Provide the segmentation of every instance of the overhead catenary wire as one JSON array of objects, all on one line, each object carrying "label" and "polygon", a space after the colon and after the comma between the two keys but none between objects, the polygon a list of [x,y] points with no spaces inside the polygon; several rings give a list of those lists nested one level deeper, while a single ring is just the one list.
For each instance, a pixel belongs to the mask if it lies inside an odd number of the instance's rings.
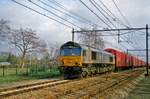
[{"label": "overhead catenary wire", "polygon": [[11,0],[14,2],[32,11],[37,13],[50,19],[57,22],[70,28],[72,28],[72,27],[63,23],[62,22],[48,16],[32,8],[25,5],[14,0]]},{"label": "overhead catenary wire", "polygon": [[[117,19],[116,22],[117,20],[121,22],[120,24],[128,28],[130,27],[126,25],[120,20],[120,19],[116,17],[114,13],[110,11],[108,7],[100,0],[98,1],[104,6],[102,7],[106,7],[104,8],[110,13],[109,16],[110,14],[114,17],[111,18],[115,17],[113,18]],[[104,11],[105,11],[105,14],[106,12],[108,16],[108,14],[97,2],[97,6],[98,4],[100,8]],[[125,38],[128,39],[126,36]],[[128,43],[130,42],[128,41],[127,39]],[[123,38],[123,39],[124,39],[124,38]]]},{"label": "overhead catenary wire", "polygon": [[61,3],[55,0],[46,0],[49,1],[51,3],[52,3],[61,7],[62,9],[66,9],[66,7],[64,7],[64,6],[60,4]]},{"label": "overhead catenary wire", "polygon": [[[99,16],[91,9],[81,0],[78,0],[87,8],[95,15],[104,23],[111,29],[112,29],[110,25],[109,25],[101,18],[99,17],[101,16]],[[114,39],[117,41],[117,39],[115,37]],[[112,32],[111,34],[113,34]],[[129,42],[128,41],[128,43],[129,43]],[[131,45],[130,44],[130,46],[131,46]]]},{"label": "overhead catenary wire", "polygon": [[[111,15],[102,7],[96,2],[93,0],[98,7],[100,9],[107,14],[107,16],[111,17],[113,20],[114,22],[115,18]],[[119,24],[120,24],[120,23],[119,22]]]},{"label": "overhead catenary wire", "polygon": [[[105,11],[107,14],[108,12],[110,13],[109,16],[112,16],[113,20],[116,20],[117,21],[118,20],[119,22],[122,22],[120,24],[126,27],[129,27],[128,25],[124,24],[124,22],[121,21],[111,10],[109,10],[109,8],[100,0],[99,1],[107,11]],[[98,7],[102,8],[101,6]],[[107,11],[109,11],[107,12]],[[111,15],[110,15],[111,14]]]},{"label": "overhead catenary wire", "polygon": [[90,8],[81,0],[78,0],[91,12],[101,21],[107,26],[110,28],[112,27],[108,24],[98,15]]},{"label": "overhead catenary wire", "polygon": [[[130,27],[126,25],[122,22],[125,27],[129,28]],[[120,21],[117,17],[116,19],[118,19]],[[56,0],[54,0],[54,1],[55,1]]]},{"label": "overhead catenary wire", "polygon": [[47,0],[51,3],[52,3],[58,7],[69,13],[78,18],[82,20],[87,21],[87,22],[96,26],[98,26],[102,28],[104,28],[104,27],[99,25],[99,24],[94,23],[86,18],[79,15],[71,11],[70,11],[64,6],[55,0]]},{"label": "overhead catenary wire", "polygon": [[[120,36],[123,35],[129,34],[136,31],[140,31],[138,30],[134,30],[132,31],[124,32],[119,34]],[[118,36],[118,34],[111,34],[109,35],[95,35],[98,36]]]},{"label": "overhead catenary wire", "polygon": [[[95,15],[104,23],[111,29],[113,28],[109,25],[101,18],[91,9],[81,0],[78,0],[87,8]],[[125,49],[124,45],[120,44],[121,47],[122,45]],[[117,39],[115,37],[114,39],[117,41]],[[111,34],[113,34],[112,32]],[[131,46],[131,45],[130,44],[130,46]]]},{"label": "overhead catenary wire", "polygon": [[[97,32],[101,32],[104,31],[102,32],[107,31],[112,31],[125,30],[123,31],[131,30],[139,31],[144,29],[146,28],[125,28],[123,29],[111,29],[97,30],[92,30],[78,31],[74,31],[77,32],[94,32],[92,31]],[[128,46],[131,46],[133,49],[135,46],[134,47],[130,45],[132,44],[129,44],[129,41],[128,43],[129,45]],[[120,43],[120,46],[123,46],[125,46],[121,44],[123,43]],[[123,33],[123,35],[125,34],[129,34],[127,33]],[[115,34],[110,33],[113,35]],[[129,32],[130,34],[131,32],[131,31]],[[124,39],[126,41],[123,37],[122,39]],[[132,32],[133,32],[134,31],[132,31]],[[105,36],[105,35],[104,34],[104,36]],[[138,45],[138,44],[137,43],[137,45]],[[124,48],[125,48],[126,47],[124,47]]]},{"label": "overhead catenary wire", "polygon": [[116,0],[112,0],[112,1],[119,12],[120,14],[123,18],[126,23],[131,27],[130,23],[129,22],[123,14],[115,1]]},{"label": "overhead catenary wire", "polygon": [[66,19],[65,19],[51,11],[35,3],[31,0],[28,0],[28,1],[42,9],[50,13],[63,20],[67,22],[80,29],[83,29],[81,27],[71,22]]},{"label": "overhead catenary wire", "polygon": [[[139,30],[132,30],[132,31],[124,32],[119,34],[121,36],[121,35],[126,35],[126,34],[129,34],[136,31],[139,31]],[[118,34],[111,34],[110,33],[106,35],[103,35],[103,34],[99,35],[96,34],[96,36],[118,36]],[[81,32],[80,34],[86,34]],[[96,32],[93,30],[93,32]],[[109,34],[110,34],[110,35]]]},{"label": "overhead catenary wire", "polygon": [[79,22],[82,22],[91,26],[92,26],[94,25],[86,21],[76,17],[74,15],[67,13],[65,12],[67,11],[64,11],[60,10],[55,7],[52,6],[47,3],[44,2],[40,0],[38,0],[39,2],[47,6],[48,7],[53,9],[61,13],[66,15],[75,20]]},{"label": "overhead catenary wire", "polygon": [[[136,45],[139,45],[139,48],[143,46],[143,44],[141,42],[137,41],[136,37],[133,38]],[[141,33],[140,29],[138,32]],[[134,33],[135,33],[135,32],[134,31]]]},{"label": "overhead catenary wire", "polygon": [[[22,6],[24,5],[24,8],[25,7],[33,11],[46,17],[57,22],[70,28],[74,28],[72,27],[74,26],[68,25],[60,21],[56,20],[56,19],[42,13],[34,9],[27,6],[26,7],[23,3]],[[16,0],[11,0],[14,1]],[[20,4],[21,4],[21,3],[20,2]]]},{"label": "overhead catenary wire", "polygon": [[89,0],[92,5],[105,17],[112,26],[113,24],[113,27],[117,28],[115,24],[114,26],[114,23],[101,11],[97,6],[97,2],[96,4],[95,0]]},{"label": "overhead catenary wire", "polygon": [[67,27],[72,29],[73,27],[64,23],[53,18],[49,16],[38,11],[34,9],[23,4],[16,1],[17,0],[12,0],[13,2],[22,6],[32,11],[37,13],[50,19],[51,20],[55,21]]},{"label": "overhead catenary wire", "polygon": [[[81,0],[79,0],[87,9],[91,11],[94,15],[98,17],[98,19],[99,19],[106,25],[111,29],[113,28],[108,24],[99,16],[91,9]],[[115,37],[114,39],[117,41],[117,39]],[[111,34],[113,34],[112,32]]]}]

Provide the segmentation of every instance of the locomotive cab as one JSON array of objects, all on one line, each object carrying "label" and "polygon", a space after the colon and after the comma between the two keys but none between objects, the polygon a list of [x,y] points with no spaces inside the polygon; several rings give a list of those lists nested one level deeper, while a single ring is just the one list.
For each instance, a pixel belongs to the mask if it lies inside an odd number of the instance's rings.
[{"label": "locomotive cab", "polygon": [[78,43],[71,42],[69,42],[61,46],[60,51],[60,56],[58,57],[61,63],[60,65],[63,66],[72,67],[77,66],[81,66],[81,49],[80,45],[76,44]]},{"label": "locomotive cab", "polygon": [[81,50],[82,50],[80,45],[74,42],[68,42],[66,43],[60,47],[60,54],[58,58],[58,61],[59,59],[61,69],[64,69],[62,70],[65,78],[73,78],[77,76],[79,76],[81,69],[80,67],[82,66],[81,54]]}]

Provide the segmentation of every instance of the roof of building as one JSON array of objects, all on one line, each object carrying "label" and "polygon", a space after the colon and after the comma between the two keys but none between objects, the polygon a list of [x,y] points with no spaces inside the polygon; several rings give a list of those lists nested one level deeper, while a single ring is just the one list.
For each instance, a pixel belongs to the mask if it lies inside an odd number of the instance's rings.
[{"label": "roof of building", "polygon": [[4,65],[2,66],[6,65],[10,65],[12,63],[6,62],[0,62],[0,65]]}]

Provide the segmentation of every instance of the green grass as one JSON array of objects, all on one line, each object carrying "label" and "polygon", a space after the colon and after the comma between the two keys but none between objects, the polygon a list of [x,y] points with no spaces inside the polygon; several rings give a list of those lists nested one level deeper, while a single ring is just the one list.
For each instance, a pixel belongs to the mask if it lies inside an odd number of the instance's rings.
[{"label": "green grass", "polygon": [[31,73],[30,75],[30,72],[28,76],[31,77],[33,77],[37,79],[47,78],[51,78],[55,77],[60,76],[60,72],[59,71],[55,69],[51,69],[50,71],[50,69],[46,71],[43,71],[35,73]]},{"label": "green grass", "polygon": [[5,74],[5,76],[1,75],[0,76],[0,84],[7,83],[16,82],[26,80],[41,79],[47,78],[51,78],[60,76],[60,73],[58,69],[57,68],[47,69],[46,69],[35,71],[31,69],[28,70],[28,74],[27,71],[27,69],[25,68],[18,70],[18,74],[16,76],[16,69],[12,68],[9,68]]},{"label": "green grass", "polygon": [[0,77],[0,84],[6,83],[4,84],[9,83],[16,82],[26,80],[31,80],[36,78],[34,78],[25,76],[13,75],[8,75],[10,76]]},{"label": "green grass", "polygon": [[141,81],[139,83],[133,91],[129,94],[128,99],[150,99],[150,77],[147,77],[145,78]]}]

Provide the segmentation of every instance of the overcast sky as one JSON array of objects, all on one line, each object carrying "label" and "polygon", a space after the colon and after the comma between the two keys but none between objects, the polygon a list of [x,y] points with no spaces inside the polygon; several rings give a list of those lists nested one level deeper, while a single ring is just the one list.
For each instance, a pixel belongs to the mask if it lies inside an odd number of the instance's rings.
[{"label": "overcast sky", "polygon": [[[21,28],[19,27],[27,28],[31,28],[37,31],[37,34],[49,44],[57,42],[62,42],[60,43],[66,42],[71,40],[71,31],[72,29],[65,26],[48,18],[38,14],[9,0],[0,0],[0,18],[2,18],[6,20],[9,20],[12,28]],[[123,14],[126,18],[132,27],[145,27],[146,24],[149,24],[150,19],[150,15],[149,11],[150,7],[150,0],[114,0],[120,9]],[[82,17],[87,19],[93,23],[95,23],[103,27],[108,27],[102,22],[84,6],[80,1],[80,0],[55,0],[57,1],[68,9],[69,11],[79,15]],[[126,37],[128,41],[132,41],[129,46],[129,44],[127,43],[123,43],[119,44],[115,41],[113,37],[103,37],[108,43],[106,43],[107,47],[113,47],[125,50],[128,48],[130,49],[134,47],[135,48],[145,48],[145,33],[136,32],[129,35],[124,35],[122,38]],[[91,29],[91,26],[87,24],[82,22],[84,20],[78,21],[72,20],[71,18],[67,17],[67,15],[61,13],[53,9],[48,7],[37,0],[32,0],[32,1],[49,10],[69,21],[83,28]],[[79,29],[78,28],[66,22],[61,20],[55,16],[46,11],[43,10],[31,3],[27,0],[15,0],[17,1],[35,9],[40,12],[62,22],[75,28],[75,29]],[[111,0],[101,0],[116,16],[126,24],[122,17]],[[89,1],[90,0],[82,0],[87,5],[103,19],[105,19],[104,18]],[[49,5],[54,6],[55,8],[59,8],[57,6],[50,2],[50,1],[54,1],[52,0],[41,0],[44,2]],[[114,22],[115,25],[119,28],[125,28],[125,27],[118,24]],[[100,0],[95,0],[99,6],[100,4]],[[102,29],[101,27],[97,27],[98,29]],[[77,41],[77,36],[76,39]]]}]

